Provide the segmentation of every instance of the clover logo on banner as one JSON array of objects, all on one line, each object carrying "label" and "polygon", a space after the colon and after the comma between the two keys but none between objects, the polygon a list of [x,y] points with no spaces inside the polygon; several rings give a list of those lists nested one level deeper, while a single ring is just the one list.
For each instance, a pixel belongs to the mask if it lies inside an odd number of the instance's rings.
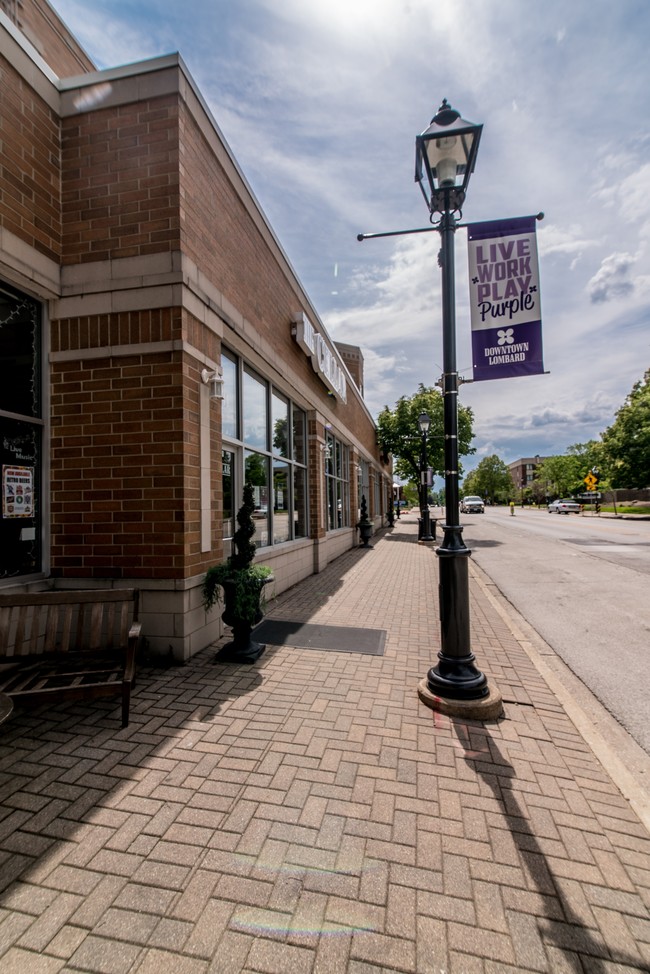
[{"label": "clover logo on banner", "polygon": [[508,344],[509,345],[514,343],[513,328],[509,328],[507,329],[501,329],[497,331],[498,345],[501,346]]}]

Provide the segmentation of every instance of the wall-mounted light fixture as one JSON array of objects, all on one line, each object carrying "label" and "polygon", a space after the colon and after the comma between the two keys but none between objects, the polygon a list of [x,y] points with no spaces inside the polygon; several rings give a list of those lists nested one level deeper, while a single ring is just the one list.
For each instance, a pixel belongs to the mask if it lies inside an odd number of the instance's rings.
[{"label": "wall-mounted light fixture", "polygon": [[222,369],[218,368],[214,370],[210,370],[206,368],[202,370],[201,375],[202,382],[206,384],[210,384],[210,398],[224,400],[224,382]]}]

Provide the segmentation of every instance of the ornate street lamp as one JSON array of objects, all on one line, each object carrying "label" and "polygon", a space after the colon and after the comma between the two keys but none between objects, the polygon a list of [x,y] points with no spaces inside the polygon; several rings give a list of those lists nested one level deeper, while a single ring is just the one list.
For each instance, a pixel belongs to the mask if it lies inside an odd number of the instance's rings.
[{"label": "ornate street lamp", "polygon": [[[473,172],[481,134],[482,126],[463,120],[458,112],[452,109],[445,98],[428,128],[416,138],[416,179],[423,193],[431,215],[438,213],[453,213],[461,211],[470,177]],[[422,182],[426,175],[426,185]]]},{"label": "ornate street lamp", "polygon": [[427,455],[427,436],[430,426],[430,418],[426,412],[422,412],[418,418],[418,424],[421,435],[420,481],[420,497],[421,535],[419,540],[423,543],[432,543],[436,539],[431,535],[430,514],[428,500],[428,478]]},{"label": "ornate street lamp", "polygon": [[444,100],[428,128],[416,138],[416,159],[415,178],[421,189],[429,210],[431,222],[441,235],[440,265],[442,270],[443,367],[442,386],[444,409],[446,522],[443,526],[444,537],[436,552],[439,560],[441,643],[437,664],[427,672],[426,687],[433,700],[428,700],[423,689],[419,693],[425,703],[435,706],[437,698],[468,702],[493,697],[485,711],[485,716],[496,716],[503,711],[499,693],[491,695],[485,675],[477,669],[470,645],[468,562],[470,551],[464,544],[459,516],[458,427],[458,376],[456,363],[454,234],[476,158],[482,127],[465,120]]}]

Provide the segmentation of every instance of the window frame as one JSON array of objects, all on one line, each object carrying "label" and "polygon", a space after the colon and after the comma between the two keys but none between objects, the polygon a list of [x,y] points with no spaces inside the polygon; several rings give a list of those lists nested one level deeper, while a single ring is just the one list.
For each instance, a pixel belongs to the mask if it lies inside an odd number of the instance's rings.
[{"label": "window frame", "polygon": [[328,430],[326,434],[324,450],[325,461],[324,466],[324,483],[326,530],[331,531],[350,527],[350,447]]},{"label": "window frame", "polygon": [[[266,471],[266,511],[261,507],[257,534],[255,539],[259,549],[267,549],[309,537],[307,421],[306,410],[291,399],[287,393],[258,371],[241,356],[224,347],[220,357],[235,365],[235,389],[230,393],[235,395],[235,426],[237,437],[222,433],[221,449],[234,453],[237,472],[235,480],[238,496],[236,510],[241,506],[243,486],[246,481],[246,465],[252,454],[263,458]],[[263,448],[257,437],[253,442],[246,439],[247,427],[245,419],[247,389],[251,388],[249,379],[258,382],[264,389],[265,431]],[[277,464],[285,465],[287,476],[288,506],[282,509],[282,519],[286,514],[288,531],[278,532],[275,526],[281,515],[275,513],[274,471]],[[275,445],[273,428],[278,414],[277,403],[286,403],[286,438],[280,446]],[[300,424],[303,447],[304,463],[296,458],[296,423]],[[301,508],[297,487],[301,476],[303,486]],[[288,534],[288,538],[280,538],[279,534]],[[298,477],[295,471],[303,471]],[[226,387],[224,394],[229,395]]]},{"label": "window frame", "polygon": [[[33,320],[34,333],[32,343],[33,359],[30,376],[32,408],[31,414],[0,407],[0,425],[5,425],[7,429],[16,424],[28,427],[32,437],[34,452],[31,460],[34,515],[26,518],[20,526],[19,544],[31,543],[34,553],[34,568],[29,570],[19,567],[14,571],[0,569],[0,586],[4,580],[13,583],[22,580],[32,580],[47,575],[49,568],[49,449],[49,385],[46,365],[47,321],[45,305],[39,298],[17,287],[4,279],[0,279],[0,291],[19,305],[26,305]],[[0,463],[0,490],[3,496],[0,518],[4,521],[4,484],[3,467],[30,467],[18,457],[15,461]],[[9,454],[11,436],[3,434],[4,438],[0,445]],[[34,536],[27,539],[21,538],[25,528]]]}]

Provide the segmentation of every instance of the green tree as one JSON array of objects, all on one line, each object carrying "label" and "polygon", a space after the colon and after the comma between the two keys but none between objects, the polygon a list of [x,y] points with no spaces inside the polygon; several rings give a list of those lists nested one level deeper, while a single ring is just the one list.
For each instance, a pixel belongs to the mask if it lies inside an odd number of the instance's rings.
[{"label": "green tree", "polygon": [[608,469],[610,486],[614,488],[644,488],[650,486],[650,370],[646,370],[643,381],[636,382],[622,407],[617,411],[615,422],[602,434],[602,453]]},{"label": "green tree", "polygon": [[507,500],[513,489],[513,484],[507,465],[496,455],[492,455],[481,460],[477,467],[463,481],[463,495],[475,494],[493,502]]},{"label": "green tree", "polygon": [[607,486],[606,467],[603,455],[602,444],[593,440],[585,443],[569,446],[565,455],[558,455],[545,458],[536,469],[533,487],[533,495],[538,499],[542,497],[562,497],[575,495],[586,491],[584,480],[590,470],[597,468],[601,477],[599,486],[600,490]]},{"label": "green tree", "polygon": [[[384,452],[393,454],[395,472],[401,478],[419,485],[420,475],[422,436],[419,431],[418,418],[421,413],[427,413],[431,421],[426,443],[427,463],[441,477],[444,473],[444,423],[443,397],[435,387],[426,387],[421,383],[416,393],[409,397],[400,397],[393,411],[386,405],[379,415],[377,424],[379,441]],[[459,456],[471,455],[476,450],[470,445],[473,438],[473,414],[471,408],[458,404],[458,448]]]}]

